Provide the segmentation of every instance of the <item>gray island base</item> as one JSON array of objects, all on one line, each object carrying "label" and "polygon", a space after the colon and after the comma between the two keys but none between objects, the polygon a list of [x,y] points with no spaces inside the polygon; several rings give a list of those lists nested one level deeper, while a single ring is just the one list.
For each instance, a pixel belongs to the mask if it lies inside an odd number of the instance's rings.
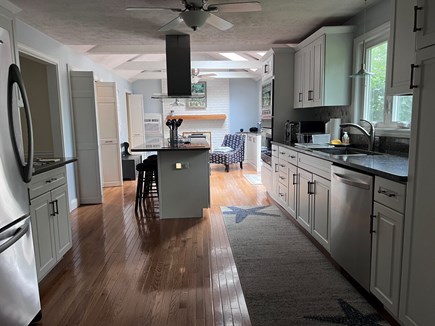
[{"label": "gray island base", "polygon": [[158,158],[158,184],[160,215],[160,219],[179,218],[198,218],[203,217],[203,209],[210,207],[210,179],[209,156],[210,145],[204,139],[192,139],[190,143],[169,144],[168,140],[163,138],[158,141],[148,142],[131,149],[132,152],[137,152],[156,151]]}]

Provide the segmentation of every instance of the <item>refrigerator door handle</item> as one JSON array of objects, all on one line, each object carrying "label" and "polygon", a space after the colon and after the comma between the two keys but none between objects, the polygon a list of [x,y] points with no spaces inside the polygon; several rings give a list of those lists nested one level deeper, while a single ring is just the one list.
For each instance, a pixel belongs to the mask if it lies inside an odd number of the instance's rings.
[{"label": "refrigerator door handle", "polygon": [[25,234],[26,234],[29,228],[30,223],[30,219],[28,219],[25,223],[13,231],[11,232],[4,232],[0,237],[0,241],[10,238],[10,240],[9,240],[4,243],[0,245],[0,254],[6,250],[16,242]]},{"label": "refrigerator door handle", "polygon": [[[32,175],[34,153],[33,132],[30,109],[26,92],[19,68],[15,64],[11,64],[9,68],[8,83],[8,91],[7,100],[10,130],[10,134],[15,155],[20,167],[21,174],[23,181],[27,183],[31,181]],[[24,106],[24,111],[26,116],[27,136],[27,142],[28,146],[27,155],[27,163],[23,162],[19,152],[15,135],[15,131],[13,119],[13,85],[16,83],[20,91]]]}]

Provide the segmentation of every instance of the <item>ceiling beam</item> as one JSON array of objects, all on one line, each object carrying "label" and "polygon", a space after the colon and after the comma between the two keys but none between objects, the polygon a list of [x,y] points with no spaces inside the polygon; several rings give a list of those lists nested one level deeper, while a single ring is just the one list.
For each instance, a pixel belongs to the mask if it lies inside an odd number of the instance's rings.
[{"label": "ceiling beam", "polygon": [[[221,78],[225,79],[236,78],[241,78],[258,79],[259,75],[254,73],[248,72],[215,72],[216,76],[213,77],[216,78]],[[142,72],[135,76],[132,76],[132,79],[138,80],[143,79],[166,79],[166,73],[164,72]]]},{"label": "ceiling beam", "polygon": [[[223,60],[219,61],[191,61],[191,67],[197,69],[240,69],[261,68],[261,61],[232,61]],[[124,63],[120,65],[115,68],[117,70],[147,70],[151,71],[162,70],[166,69],[166,61],[130,61]]]}]

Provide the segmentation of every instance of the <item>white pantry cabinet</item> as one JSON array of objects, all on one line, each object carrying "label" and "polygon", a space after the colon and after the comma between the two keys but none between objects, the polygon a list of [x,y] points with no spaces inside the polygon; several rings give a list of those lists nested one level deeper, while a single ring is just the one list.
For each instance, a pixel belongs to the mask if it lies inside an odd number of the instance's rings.
[{"label": "white pantry cabinet", "polygon": [[386,94],[391,96],[395,95],[412,94],[412,89],[410,88],[411,80],[411,65],[415,63],[415,45],[414,18],[413,13],[417,0],[391,0],[391,4],[390,15],[391,19],[390,24],[390,35],[388,47]]},{"label": "white pantry cabinet", "polygon": [[98,134],[100,146],[100,161],[102,173],[103,187],[122,186],[121,146],[120,148],[119,132],[116,83],[112,82],[96,82],[97,105],[98,119]]},{"label": "white pantry cabinet", "polygon": [[145,141],[144,113],[143,100],[143,96],[140,94],[128,94],[127,97],[128,121],[129,141],[130,148],[136,147],[144,143]]},{"label": "white pantry cabinet", "polygon": [[376,176],[374,190],[374,201],[371,231],[372,235],[371,269],[370,286],[370,290],[397,319],[398,316],[401,268],[402,260],[403,227],[406,190],[406,185]]},{"label": "white pantry cabinet", "polygon": [[38,280],[42,280],[45,275],[61,260],[64,255],[72,246],[72,239],[69,213],[68,196],[66,178],[66,167],[62,167],[34,176],[29,185],[30,207],[33,237]]},{"label": "white pantry cabinet", "polygon": [[417,49],[421,49],[435,44],[435,5],[433,0],[417,0],[417,5],[414,9],[416,18],[415,21],[416,39]]},{"label": "white pantry cabinet", "polygon": [[[433,97],[435,93],[435,46],[431,46],[416,52],[416,64],[420,66],[415,72],[415,78],[414,83],[419,86],[414,91],[409,161],[408,180],[406,203],[403,250],[402,272],[400,298],[399,319],[403,325],[421,326],[432,325],[435,319],[435,284],[434,280],[435,270],[435,257],[434,252],[435,244],[434,196],[435,172],[434,174],[435,158],[433,151],[433,137],[427,136],[433,134],[433,123],[435,119],[435,112],[433,102]],[[432,0],[426,2],[427,7],[434,9]]]},{"label": "white pantry cabinet", "polygon": [[351,88],[351,82],[349,75],[351,74],[353,29],[351,26],[341,26],[337,27],[323,27],[296,46],[295,61],[294,90],[294,108],[309,107],[350,105],[351,96],[350,92]]}]

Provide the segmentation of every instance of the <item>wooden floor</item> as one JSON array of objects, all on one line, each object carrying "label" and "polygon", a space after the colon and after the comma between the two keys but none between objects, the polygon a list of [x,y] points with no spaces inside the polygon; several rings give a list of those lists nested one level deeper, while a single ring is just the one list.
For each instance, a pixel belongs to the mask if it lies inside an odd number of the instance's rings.
[{"label": "wooden floor", "polygon": [[223,165],[212,166],[211,183],[211,208],[205,211],[205,217],[201,219],[158,220],[154,216],[158,211],[147,210],[138,216],[134,211],[135,181],[126,181],[124,187],[104,188],[104,204],[83,206],[72,212],[71,219],[74,246],[40,284],[43,317],[41,325],[250,325],[249,316],[219,207],[228,205],[249,206],[269,204],[264,187],[260,185],[252,185],[243,177],[243,173],[256,173],[247,165],[242,171],[234,164],[229,173],[225,173]]}]

